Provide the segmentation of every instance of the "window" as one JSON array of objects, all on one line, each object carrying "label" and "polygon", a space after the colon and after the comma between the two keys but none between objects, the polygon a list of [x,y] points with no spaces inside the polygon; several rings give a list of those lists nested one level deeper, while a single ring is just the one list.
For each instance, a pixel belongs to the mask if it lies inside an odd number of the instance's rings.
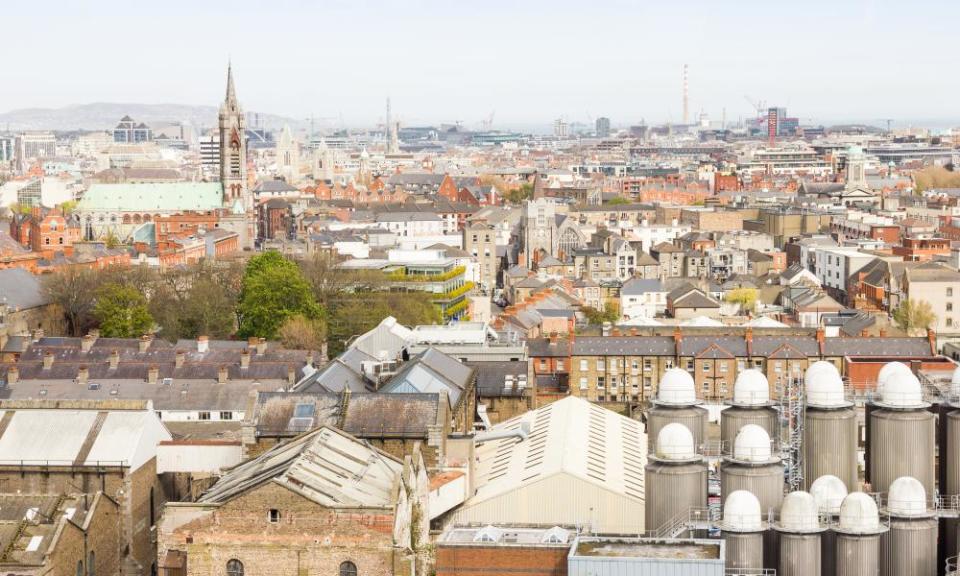
[{"label": "window", "polygon": [[547,366],[547,363],[545,359],[541,358],[539,363],[540,365],[540,370],[546,370]]},{"label": "window", "polygon": [[774,366],[774,370],[777,374],[782,372],[782,362],[780,361],[776,361]]},{"label": "window", "polygon": [[580,390],[586,390],[588,387],[588,379],[585,377],[581,377],[580,380]]},{"label": "window", "polygon": [[638,361],[634,359],[634,360],[631,361],[631,370],[633,373],[637,373],[639,369],[639,365]]},{"label": "window", "polygon": [[708,372],[711,370],[712,366],[710,362],[703,362],[702,367],[702,368],[704,372]]},{"label": "window", "polygon": [[605,386],[605,378],[601,376],[597,378],[597,388],[602,390]]},{"label": "window", "polygon": [[232,420],[232,412],[228,411],[221,411],[219,417],[220,415],[220,420],[227,421]]},{"label": "window", "polygon": [[281,517],[279,509],[270,509],[268,515],[268,521],[271,523],[279,523]]},{"label": "window", "polygon": [[210,420],[210,412],[199,412],[198,417],[199,420]]},{"label": "window", "polygon": [[588,361],[586,360],[580,360],[580,371],[587,371],[588,369]]},{"label": "window", "polygon": [[615,372],[617,370],[618,366],[617,367],[618,362],[616,358],[611,358],[609,363],[610,365],[610,370],[611,372]]},{"label": "window", "polygon": [[948,317],[945,320],[946,326],[949,326],[947,327],[953,326],[952,318]]},{"label": "window", "polygon": [[605,366],[604,361],[602,358],[598,358],[596,362],[596,369],[599,371],[603,371]]},{"label": "window", "polygon": [[694,371],[694,362],[692,359],[687,361],[687,365],[686,370],[690,372]]},{"label": "window", "polygon": [[83,565],[83,564],[82,560],[78,560],[77,565],[76,572],[76,576],[84,576]]},{"label": "window", "polygon": [[948,297],[952,297],[953,295],[953,289],[952,287],[948,287],[947,289],[946,287],[946,296]]},{"label": "window", "polygon": [[87,569],[88,567],[88,573],[87,571],[88,576],[95,576],[96,565],[95,558],[95,552],[90,550],[89,555],[88,564]]},{"label": "window", "polygon": [[953,309],[951,301],[946,304],[946,311],[950,312]]},{"label": "window", "polygon": [[244,568],[242,562],[236,559],[231,559],[226,563],[227,576],[244,576]]},{"label": "window", "polygon": [[339,576],[357,576],[358,573],[356,565],[352,562],[346,561],[340,564],[339,571]]},{"label": "window", "polygon": [[722,373],[726,373],[728,369],[727,364],[726,362],[723,362],[719,363],[720,372]]}]

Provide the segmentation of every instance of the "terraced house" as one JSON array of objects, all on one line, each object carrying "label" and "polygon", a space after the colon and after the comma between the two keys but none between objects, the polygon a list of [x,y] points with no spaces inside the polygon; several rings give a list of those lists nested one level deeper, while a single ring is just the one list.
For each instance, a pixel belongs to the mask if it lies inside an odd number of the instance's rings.
[{"label": "terraced house", "polygon": [[[743,370],[755,368],[764,372],[770,384],[771,397],[777,398],[790,378],[800,379],[808,365],[819,360],[826,360],[836,365],[842,374],[850,374],[852,366],[857,365],[856,374],[870,374],[859,367],[865,363],[872,365],[892,360],[906,362],[935,363],[943,359],[937,355],[935,335],[931,332],[927,337],[878,338],[858,337],[826,337],[823,330],[754,330],[750,328],[675,329],[673,334],[646,331],[642,336],[635,328],[626,334],[614,328],[609,336],[571,336],[567,338],[542,338],[528,341],[534,384],[543,399],[550,397],[558,390],[596,402],[630,403],[648,400],[656,394],[660,380],[667,369],[678,367],[686,370],[694,377],[700,399],[720,401],[731,399],[735,378]],[[874,378],[859,376],[850,380],[851,386],[862,389],[873,387]]]}]

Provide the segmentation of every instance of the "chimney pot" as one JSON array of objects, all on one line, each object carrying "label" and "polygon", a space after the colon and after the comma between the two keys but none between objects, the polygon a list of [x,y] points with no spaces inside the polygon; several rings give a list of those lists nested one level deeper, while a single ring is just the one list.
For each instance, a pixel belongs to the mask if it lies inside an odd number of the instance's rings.
[{"label": "chimney pot", "polygon": [[54,354],[50,352],[46,352],[43,357],[43,370],[50,370],[54,363]]},{"label": "chimney pot", "polygon": [[882,328],[880,329],[879,330],[879,337],[882,338],[886,338],[888,334],[886,328]]},{"label": "chimney pot", "polygon": [[869,331],[865,328],[861,330],[860,335],[861,337],[866,338],[869,336]]},{"label": "chimney pot", "polygon": [[181,350],[178,350],[175,355],[175,368],[182,368],[184,364],[185,358],[185,351]]},{"label": "chimney pot", "polygon": [[112,350],[111,354],[109,359],[110,369],[113,370],[117,369],[119,364],[119,358],[120,358],[118,350]]},{"label": "chimney pot", "polygon": [[251,354],[249,349],[246,349],[241,352],[240,361],[240,367],[244,370],[248,369],[250,364]]},{"label": "chimney pot", "polygon": [[257,355],[262,355],[266,352],[267,346],[267,340],[264,338],[259,338],[256,345]]},{"label": "chimney pot", "polygon": [[88,381],[89,377],[89,368],[85,365],[81,365],[78,370],[77,380],[79,384],[86,385]]},{"label": "chimney pot", "polygon": [[156,384],[158,380],[159,374],[159,367],[155,364],[149,366],[148,370],[147,381],[150,384]]},{"label": "chimney pot", "polygon": [[209,349],[209,340],[208,336],[198,336],[197,341],[197,351],[200,353],[206,353]]},{"label": "chimney pot", "polygon": [[291,365],[288,369],[288,376],[287,374],[288,384],[291,386],[296,383],[296,369]]},{"label": "chimney pot", "polygon": [[19,380],[19,371],[18,367],[14,365],[15,366],[10,366],[7,372],[7,384],[16,384]]},{"label": "chimney pot", "polygon": [[224,365],[220,365],[218,372],[218,383],[225,384],[228,380],[228,368]]},{"label": "chimney pot", "polygon": [[81,342],[81,349],[83,353],[89,353],[91,349],[97,338],[91,333],[82,337]]},{"label": "chimney pot", "polygon": [[147,352],[150,346],[153,338],[149,335],[141,335],[138,345],[139,352],[142,354]]}]

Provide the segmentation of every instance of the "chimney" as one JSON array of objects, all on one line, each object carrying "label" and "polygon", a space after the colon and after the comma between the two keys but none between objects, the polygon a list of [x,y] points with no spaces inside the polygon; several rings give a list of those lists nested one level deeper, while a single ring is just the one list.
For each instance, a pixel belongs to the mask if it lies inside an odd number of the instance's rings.
[{"label": "chimney", "polygon": [[256,346],[257,354],[258,356],[262,355],[266,352],[267,346],[267,340],[264,338],[259,338]]},{"label": "chimney", "polygon": [[629,335],[634,337],[638,336],[638,329],[635,327],[631,327],[629,331]]},{"label": "chimney", "polygon": [[744,337],[748,357],[752,357],[753,337],[753,330],[751,326],[747,326]]},{"label": "chimney", "polygon": [[87,365],[81,365],[78,370],[77,378],[77,382],[82,385],[86,385],[89,379],[89,369]]},{"label": "chimney", "polygon": [[314,364],[315,359],[313,351],[309,351],[305,360],[305,364],[312,367]]},{"label": "chimney", "polygon": [[89,335],[91,335],[94,339],[95,340],[99,338],[100,336],[100,330],[98,329],[92,329],[89,331]]},{"label": "chimney", "polygon": [[862,329],[860,333],[860,337],[864,338],[868,338],[869,337],[869,333],[868,329],[864,328],[865,329]]},{"label": "chimney", "polygon": [[558,339],[557,333],[554,331],[549,334],[549,344],[554,347],[557,343]]},{"label": "chimney", "polygon": [[879,337],[882,338],[886,338],[888,334],[886,328],[880,328],[879,331]]},{"label": "chimney", "polygon": [[575,338],[575,318],[571,316],[568,320],[568,330],[570,341],[573,342]]},{"label": "chimney", "polygon": [[621,336],[621,332],[619,328],[617,327],[613,327],[611,333],[612,336],[617,337]]},{"label": "chimney", "polygon": [[250,365],[251,354],[249,349],[246,349],[241,352],[240,361],[240,366],[242,370],[248,369]]},{"label": "chimney", "polygon": [[683,337],[682,332],[679,326],[677,326],[674,331],[674,338],[675,344],[679,349],[679,347],[683,340]]},{"label": "chimney", "polygon": [[224,365],[220,365],[218,372],[218,384],[225,384],[228,380],[228,368]]},{"label": "chimney", "polygon": [[50,352],[46,352],[43,357],[43,370],[50,370],[54,363],[54,354]]},{"label": "chimney", "polygon": [[937,340],[936,332],[931,328],[927,328],[927,337],[930,347],[931,355],[935,355],[938,353]]},{"label": "chimney", "polygon": [[209,348],[209,336],[202,335],[197,337],[197,351],[202,354],[208,352]]},{"label": "chimney", "polygon": [[177,350],[175,356],[175,368],[182,368],[184,364],[185,358],[185,351],[181,350]]},{"label": "chimney", "polygon": [[248,348],[251,349],[255,348],[259,342],[259,338],[255,336],[252,336],[248,338]]},{"label": "chimney", "polygon": [[7,384],[16,384],[19,380],[19,370],[17,366],[13,365],[8,368],[7,375]]},{"label": "chimney", "polygon": [[44,331],[42,328],[38,328],[32,331],[32,339],[35,343],[44,337]]},{"label": "chimney", "polygon": [[146,353],[151,345],[152,339],[151,335],[142,335],[139,340],[138,346],[140,354]]},{"label": "chimney", "polygon": [[112,350],[109,360],[110,369],[113,370],[117,369],[119,363],[119,359],[120,359],[118,350]]},{"label": "chimney", "polygon": [[296,370],[294,366],[289,366],[287,376],[288,384],[291,386],[296,383]]},{"label": "chimney", "polygon": [[610,336],[611,330],[611,326],[612,326],[610,322],[603,322],[601,329],[601,335],[605,337]]},{"label": "chimney", "polygon": [[159,367],[155,364],[151,364],[148,369],[147,378],[147,382],[150,384],[156,384],[158,380],[159,374]]},{"label": "chimney", "polygon": [[821,357],[825,355],[825,329],[822,327],[818,327],[816,333],[816,339],[818,344],[819,350]]},{"label": "chimney", "polygon": [[83,336],[81,340],[81,349],[83,353],[89,353],[91,349],[97,338],[97,337],[92,334],[88,334]]}]

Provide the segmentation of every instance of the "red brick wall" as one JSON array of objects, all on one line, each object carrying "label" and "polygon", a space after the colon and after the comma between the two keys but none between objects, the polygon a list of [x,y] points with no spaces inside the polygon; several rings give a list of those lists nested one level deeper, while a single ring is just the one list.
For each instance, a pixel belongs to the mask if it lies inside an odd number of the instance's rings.
[{"label": "red brick wall", "polygon": [[544,547],[502,546],[445,546],[441,544],[436,547],[436,576],[487,576],[519,573],[531,576],[567,576],[567,557],[569,550],[567,546]]}]

